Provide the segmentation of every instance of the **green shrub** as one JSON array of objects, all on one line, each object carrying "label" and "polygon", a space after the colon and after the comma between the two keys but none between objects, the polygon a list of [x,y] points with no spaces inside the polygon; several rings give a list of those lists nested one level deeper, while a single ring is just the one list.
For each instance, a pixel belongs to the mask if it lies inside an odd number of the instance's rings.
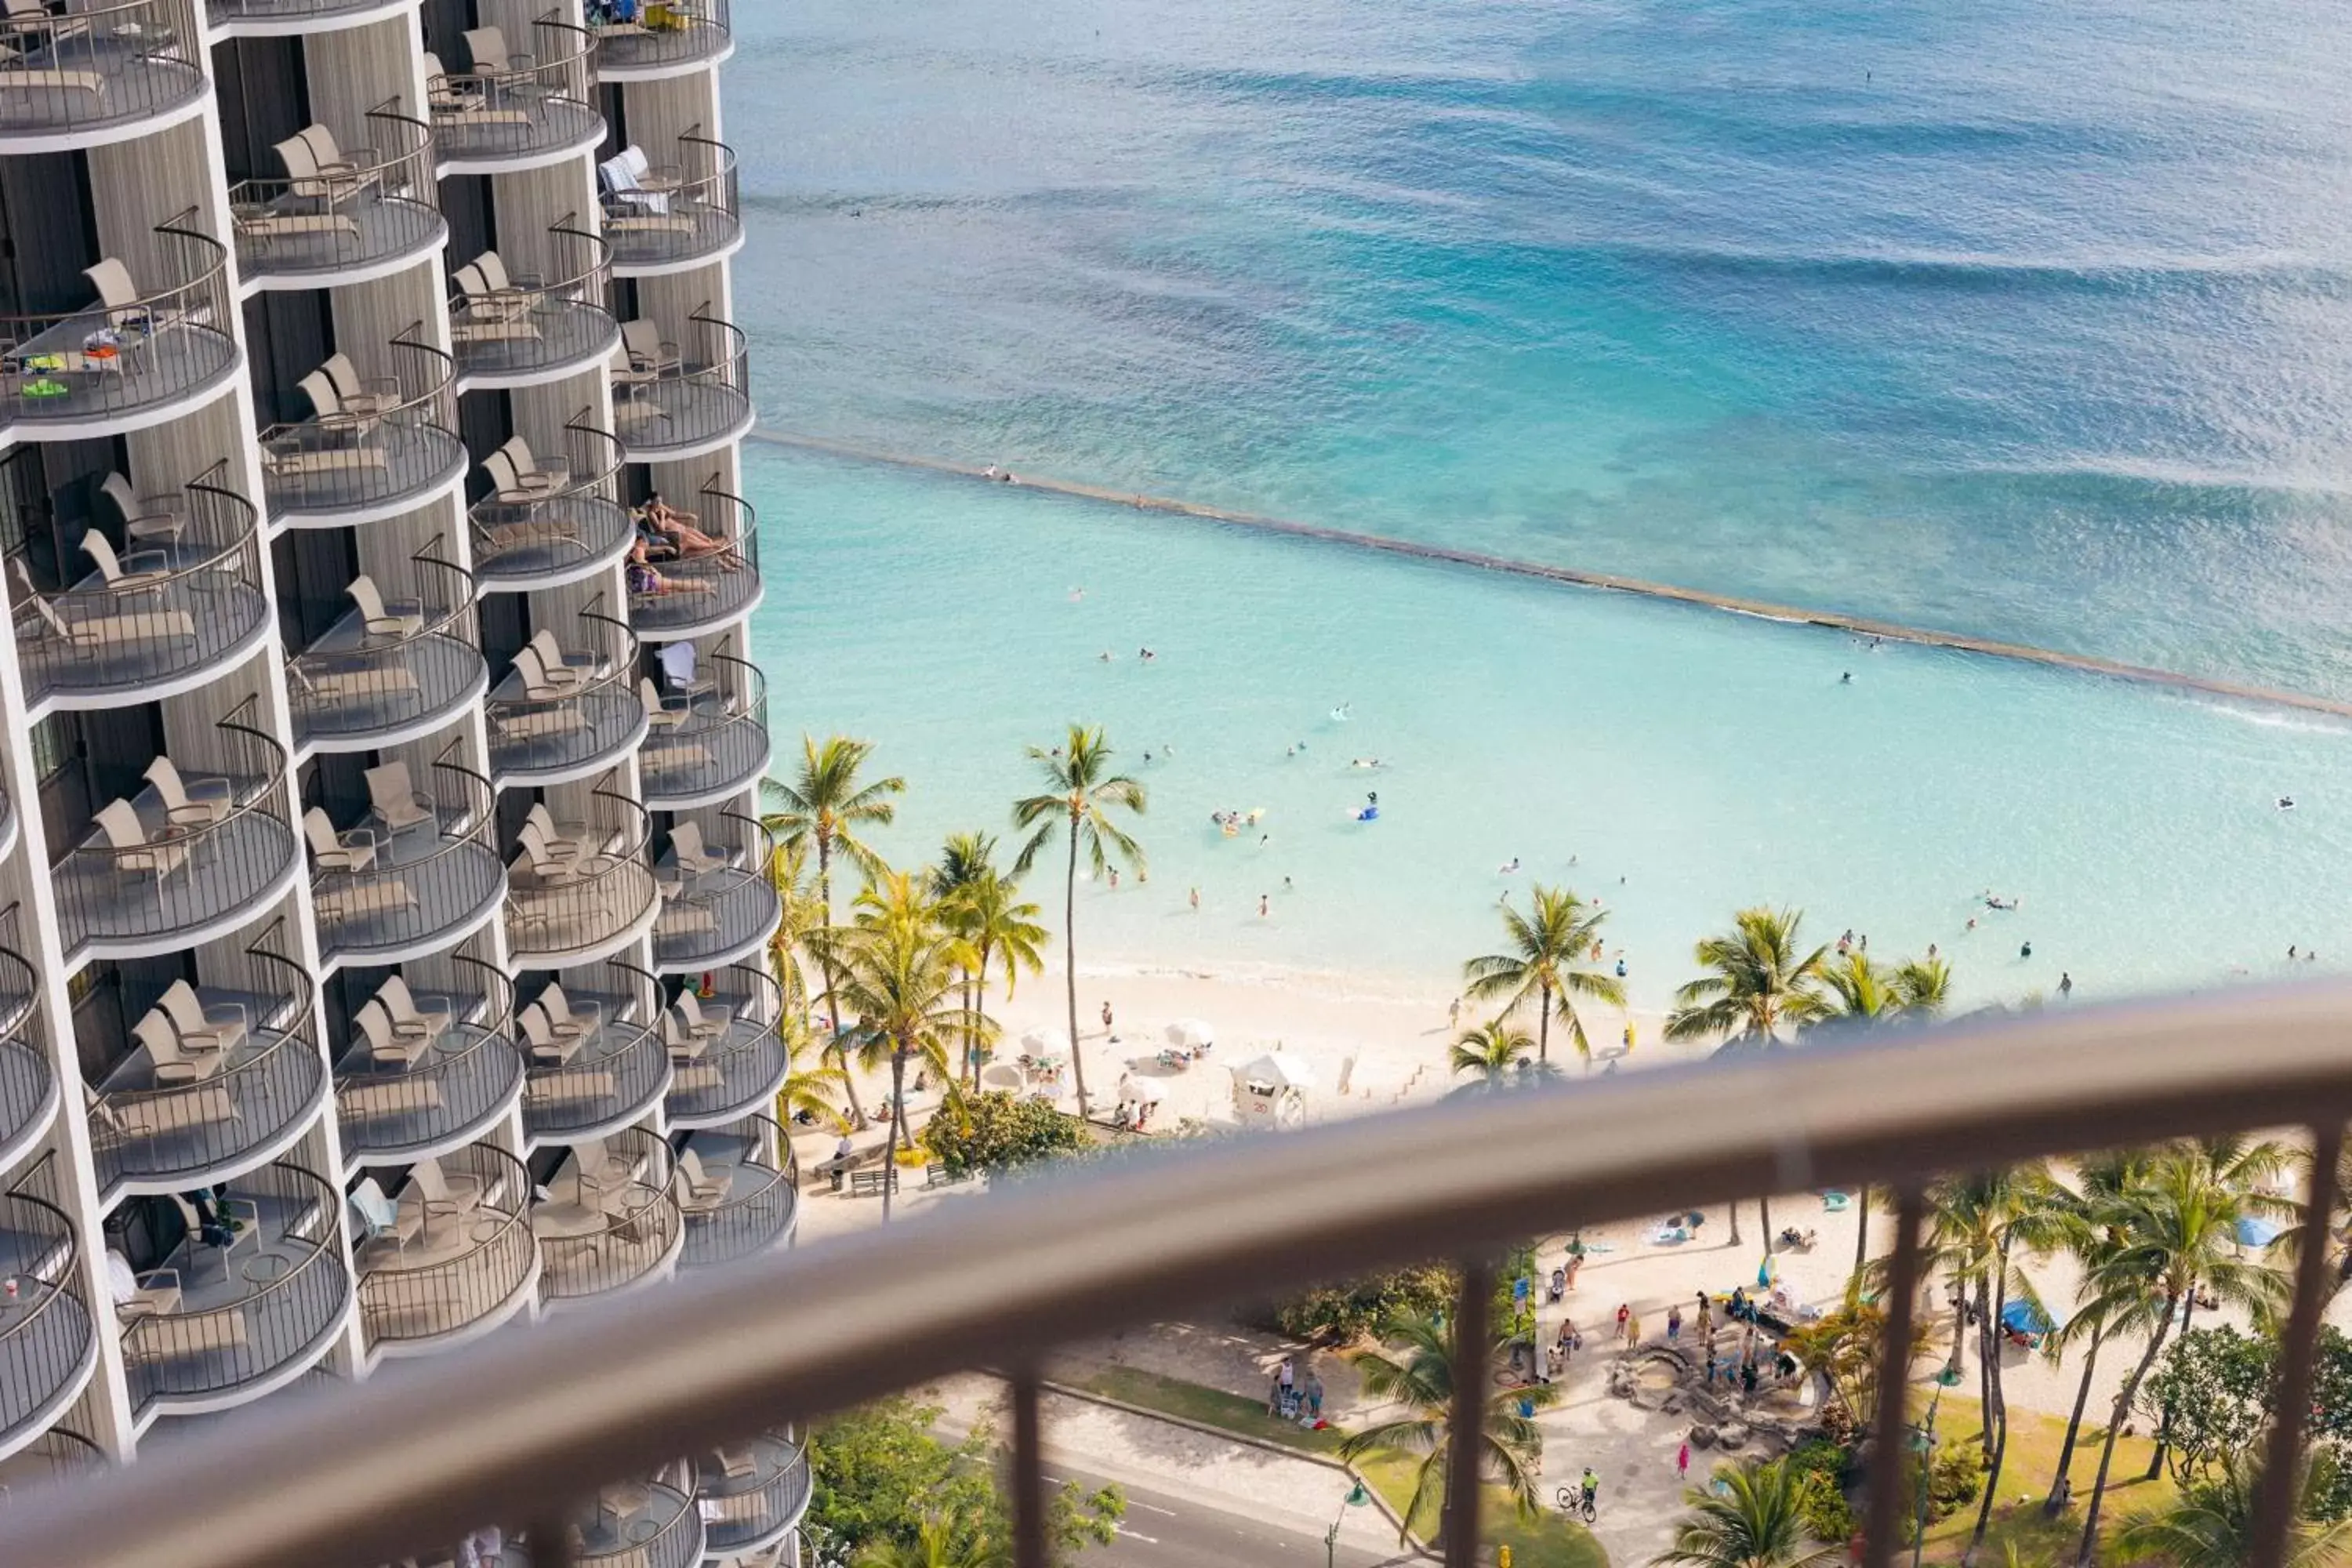
[{"label": "green shrub", "polygon": [[1980,1445],[1969,1440],[1948,1446],[1936,1460],[1931,1473],[1929,1510],[1931,1520],[1941,1521],[1978,1500],[1984,1482],[1984,1461]]},{"label": "green shrub", "polygon": [[1009,1091],[987,1091],[943,1107],[925,1128],[919,1142],[950,1174],[999,1171],[1045,1159],[1064,1158],[1095,1147],[1082,1122],[1045,1103],[1023,1100]]},{"label": "green shrub", "polygon": [[1427,1314],[1451,1310],[1458,1289],[1458,1276],[1449,1267],[1423,1265],[1377,1275],[1346,1284],[1314,1288],[1273,1307],[1268,1326],[1291,1338],[1330,1343],[1347,1343],[1370,1333],[1384,1321],[1396,1314]]}]

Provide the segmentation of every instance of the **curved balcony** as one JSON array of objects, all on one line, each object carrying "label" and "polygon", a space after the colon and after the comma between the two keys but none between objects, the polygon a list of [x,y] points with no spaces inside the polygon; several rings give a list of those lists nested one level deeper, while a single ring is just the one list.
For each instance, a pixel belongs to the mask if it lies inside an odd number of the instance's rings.
[{"label": "curved balcony", "polygon": [[299,528],[356,526],[418,509],[461,484],[467,458],[456,429],[456,360],[426,342],[423,322],[404,330],[388,344],[392,375],[365,378],[341,354],[303,380],[303,390],[314,399],[311,418],[269,426],[260,435],[265,501],[271,517],[285,526]]},{"label": "curved balcony", "polygon": [[508,668],[489,690],[486,707],[492,772],[500,788],[556,784],[590,776],[639,746],[649,721],[634,676],[638,647],[627,626],[600,612],[602,595],[576,616],[568,643],[544,628],[515,654]]},{"label": "curved balcony", "polygon": [[688,515],[701,532],[723,542],[722,548],[666,556],[650,550],[646,563],[632,562],[630,572],[630,626],[636,635],[648,643],[680,640],[728,628],[754,611],[762,599],[756,514],[748,500],[708,486],[698,493],[697,511]]},{"label": "curved balcony", "polygon": [[[551,11],[534,20],[530,54],[476,57],[468,72],[451,74],[433,54],[425,57],[428,103],[437,157],[443,174],[487,174],[518,171],[556,163],[593,150],[605,138],[604,122],[593,105],[590,58],[595,43],[592,36]],[[478,32],[467,35],[469,45],[487,42]]]},{"label": "curved balcony", "polygon": [[662,1039],[658,987],[651,974],[616,963],[606,966],[618,989],[582,984],[575,970],[573,985],[560,985],[517,1012],[518,1039],[530,1061],[523,1104],[524,1127],[530,1145],[579,1142],[635,1123],[662,1100],[671,1080],[671,1060]]},{"label": "curved balcony", "polygon": [[629,1128],[575,1147],[548,1184],[548,1197],[533,1205],[530,1223],[541,1253],[541,1294],[544,1304],[615,1293],[667,1275],[675,1265],[682,1243],[683,1221],[670,1193],[674,1164],[667,1143],[640,1129]]},{"label": "curved balcony", "polygon": [[614,421],[631,462],[672,461],[698,456],[738,442],[752,426],[745,335],[736,326],[707,314],[707,305],[689,315],[685,345],[660,340],[658,326],[648,319],[633,320],[621,328],[623,352],[613,372]]},{"label": "curved balcony", "polygon": [[[476,1143],[445,1153],[432,1163],[437,1179],[429,1189],[414,1170],[396,1200],[383,1199],[381,1226],[371,1223],[356,1251],[361,1321],[371,1353],[381,1357],[423,1353],[476,1338],[507,1321],[529,1305],[540,1279],[541,1261],[530,1217],[531,1184],[526,1169],[510,1155],[488,1143]],[[382,1197],[370,1177],[353,1194],[353,1209],[361,1212],[363,1194]]]},{"label": "curved balcony", "polygon": [[[405,268],[446,242],[448,228],[437,207],[430,126],[399,112],[397,98],[367,111],[367,145],[343,148],[320,125],[280,146],[288,177],[244,180],[229,190],[230,210],[241,279],[259,289],[309,289],[363,282]],[[306,144],[321,136],[332,158],[322,157]]]},{"label": "curved balcony", "polygon": [[93,1318],[75,1282],[77,1240],[67,1215],[47,1203],[17,1192],[0,1193],[0,1275],[16,1279],[19,1288],[13,1297],[0,1299],[0,1451],[18,1447],[53,1421],[80,1393],[97,1363],[99,1349]]},{"label": "curved balcony", "polygon": [[639,752],[641,792],[649,809],[674,812],[718,803],[739,795],[766,773],[772,751],[763,674],[750,662],[721,654],[712,657],[713,675],[706,690],[664,699],[656,686],[643,690],[649,721],[648,734]]},{"label": "curved balcony", "polygon": [[593,818],[575,836],[565,824],[566,844],[551,846],[542,840],[524,839],[509,864],[506,926],[510,958],[518,968],[559,968],[602,959],[632,943],[651,928],[659,903],[654,876],[645,858],[650,826],[641,805],[602,787],[592,794]]},{"label": "curved balcony", "polygon": [[144,289],[121,261],[109,258],[89,268],[98,297],[91,304],[71,311],[0,316],[0,421],[47,439],[69,439],[120,435],[173,417],[226,386],[236,368],[239,351],[230,331],[236,313],[227,281],[227,251],[195,227],[194,208],[157,229],[164,273]]},{"label": "curved balcony", "polygon": [[279,37],[335,31],[368,25],[416,9],[418,0],[208,0],[207,11],[214,31],[225,37]]},{"label": "curved balcony", "polygon": [[707,1553],[705,1526],[683,1467],[676,1467],[645,1482],[626,1481],[599,1488],[593,1508],[576,1516],[572,1525],[569,1559],[580,1568],[694,1568]]},{"label": "curved balcony", "polygon": [[554,281],[536,271],[509,271],[496,251],[487,251],[453,273],[449,304],[451,338],[459,370],[469,389],[511,388],[543,384],[572,374],[609,357],[618,342],[618,325],[604,303],[610,277],[608,247],[602,238],[579,228],[568,218],[549,229],[544,250]]},{"label": "curved balcony", "polygon": [[[270,631],[257,515],[250,502],[215,481],[226,476],[222,463],[186,486],[184,520],[169,534],[141,539],[136,549],[121,552],[95,528],[84,535],[76,555],[99,566],[82,576],[79,562],[37,572],[32,560],[34,542],[21,537],[9,560],[15,629],[29,700],[84,710],[152,700],[202,685],[221,669],[247,657]],[[71,570],[70,586],[47,587]]]},{"label": "curved balcony", "polygon": [[123,1308],[122,1352],[133,1409],[200,1413],[244,1404],[300,1376],[327,1352],[352,1306],[352,1283],[342,1259],[340,1194],[326,1182],[303,1167],[280,1162],[247,1173],[221,1205],[240,1224],[225,1246],[208,1245],[193,1226],[161,1266],[140,1275],[141,1294]]},{"label": "curved balcony", "polygon": [[22,154],[89,148],[148,133],[197,113],[207,88],[200,20],[190,0],[130,0],[52,13],[37,5],[11,10],[7,17],[7,60],[0,68],[0,153]]},{"label": "curved balcony", "polygon": [[492,839],[496,795],[488,780],[456,762],[463,742],[454,741],[432,764],[428,791],[413,790],[404,764],[389,763],[369,773],[372,805],[362,825],[337,830],[320,807],[305,814],[305,830],[312,849],[314,909],[322,958],[328,964],[390,964],[450,948],[496,917],[508,888]]},{"label": "curved balcony", "polygon": [[749,959],[761,952],[781,920],[781,904],[766,871],[772,859],[772,842],[761,823],[736,813],[725,813],[722,822],[734,842],[710,842],[691,853],[677,841],[677,828],[655,866],[662,906],[653,930],[654,969],[664,973],[697,973]]},{"label": "curved balcony", "polygon": [[390,981],[354,1012],[349,1040],[335,1065],[338,1122],[348,1158],[358,1164],[401,1164],[456,1150],[480,1137],[514,1108],[522,1092],[525,1062],[515,1043],[511,985],[503,973],[479,960],[455,954],[462,991],[407,993],[404,980],[396,994]]},{"label": "curved balcony", "polygon": [[323,1056],[312,1033],[311,982],[299,965],[269,949],[266,942],[247,950],[259,992],[234,992],[180,985],[138,996],[124,995],[122,1012],[136,1046],[92,1092],[89,1131],[99,1191],[107,1203],[127,1193],[172,1194],[226,1181],[283,1152],[319,1115],[329,1088]]},{"label": "curved balcony", "polygon": [[697,1497],[706,1532],[706,1551],[715,1557],[757,1552],[776,1543],[804,1517],[812,1496],[811,1468],[800,1446],[781,1430],[770,1430],[736,1444],[720,1445],[697,1461]]},{"label": "curved balcony", "polygon": [[518,591],[555,586],[588,577],[621,560],[635,540],[628,514],[616,501],[618,475],[625,458],[618,439],[590,423],[591,411],[585,410],[565,426],[563,457],[534,456],[527,469],[519,462],[490,476],[488,492],[469,509],[475,571],[482,591]]},{"label": "curved balcony", "polygon": [[102,1473],[108,1467],[102,1451],[86,1437],[66,1426],[55,1426],[38,1436],[0,1462],[0,1510],[35,1490],[59,1483],[71,1484]]},{"label": "curved balcony", "polygon": [[48,1130],[61,1099],[36,1007],[38,981],[36,972],[21,954],[20,906],[13,901],[0,914],[0,1172],[10,1168]]},{"label": "curved balcony", "polygon": [[221,771],[182,777],[160,756],[148,771],[149,784],[135,795],[111,803],[97,813],[95,830],[50,870],[68,958],[132,958],[182,951],[240,925],[287,892],[300,871],[301,857],[289,825],[285,755],[273,741],[246,721],[256,715],[256,699],[248,698],[215,726],[209,751]]},{"label": "curved balcony", "polygon": [[608,0],[591,0],[586,10],[591,30],[597,39],[596,75],[603,81],[646,80],[682,75],[722,63],[733,51],[730,0],[694,0],[691,5],[664,7],[665,18],[658,26],[647,18],[642,6],[636,18],[624,22],[615,16]]},{"label": "curved balcony", "polygon": [[693,988],[693,1013],[673,1006],[662,1019],[663,1036],[673,1063],[673,1075],[665,1104],[667,1120],[675,1127],[712,1127],[729,1122],[771,1102],[781,1089],[790,1065],[788,1050],[779,1030],[783,1005],[776,983],[762,968],[734,963],[706,978],[714,983],[709,994]]},{"label": "curved balcony", "polygon": [[695,1156],[696,1169],[681,1164],[677,1192],[688,1229],[680,1266],[693,1268],[723,1264],[786,1244],[796,1227],[797,1167],[789,1136],[770,1118],[753,1114],[730,1127],[698,1131],[688,1140],[686,1152]]},{"label": "curved balcony", "polygon": [[310,752],[375,751],[432,732],[478,700],[488,685],[474,621],[474,582],[469,574],[441,558],[439,536],[411,558],[410,581],[418,591],[415,598],[385,602],[371,579],[352,584],[352,607],[300,653],[289,659],[289,698],[298,744]]},{"label": "curved balcony", "polygon": [[743,243],[737,157],[730,146],[700,135],[698,124],[678,137],[673,163],[649,163],[642,149],[632,146],[601,166],[603,231],[614,248],[614,271],[619,277],[648,277],[685,270],[733,254]]}]

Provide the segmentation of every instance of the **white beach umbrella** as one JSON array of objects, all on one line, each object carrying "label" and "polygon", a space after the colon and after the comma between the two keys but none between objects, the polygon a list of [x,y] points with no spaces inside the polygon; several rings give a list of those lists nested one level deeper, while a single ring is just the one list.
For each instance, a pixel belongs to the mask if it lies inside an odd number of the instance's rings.
[{"label": "white beach umbrella", "polygon": [[1069,1037],[1066,1030],[1058,1027],[1042,1027],[1029,1030],[1021,1037],[1021,1043],[1024,1049],[1033,1054],[1069,1054],[1071,1048]]},{"label": "white beach umbrella", "polygon": [[1020,1069],[1013,1064],[1003,1062],[991,1062],[982,1068],[980,1073],[980,1086],[982,1090],[1006,1090],[1017,1093],[1025,1087]]},{"label": "white beach umbrella", "polygon": [[1175,1020],[1166,1026],[1165,1037],[1169,1043],[1180,1048],[1192,1049],[1213,1046],[1213,1032],[1206,1022],[1194,1018]]},{"label": "white beach umbrella", "polygon": [[1122,1084],[1122,1097],[1145,1105],[1156,1105],[1164,1099],[1165,1088],[1160,1081],[1150,1079],[1130,1079]]}]

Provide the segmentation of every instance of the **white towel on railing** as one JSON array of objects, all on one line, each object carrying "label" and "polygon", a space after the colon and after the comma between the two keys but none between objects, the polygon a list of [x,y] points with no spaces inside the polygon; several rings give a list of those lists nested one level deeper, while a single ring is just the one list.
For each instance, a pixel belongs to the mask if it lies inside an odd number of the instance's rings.
[{"label": "white towel on railing", "polygon": [[608,192],[614,201],[656,216],[667,216],[669,197],[666,193],[646,189],[640,183],[650,163],[639,145],[632,144],[599,166]]}]

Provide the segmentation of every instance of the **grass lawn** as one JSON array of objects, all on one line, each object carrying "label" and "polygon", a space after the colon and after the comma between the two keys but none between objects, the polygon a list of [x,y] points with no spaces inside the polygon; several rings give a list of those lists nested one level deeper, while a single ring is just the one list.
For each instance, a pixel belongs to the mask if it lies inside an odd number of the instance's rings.
[{"label": "grass lawn", "polygon": [[[2075,1503],[2056,1520],[2045,1519],[2040,1507],[2053,1477],[2066,1426],[2063,1418],[2012,1409],[1999,1497],[1979,1563],[2002,1564],[2007,1543],[2014,1542],[2024,1568],[2072,1562],[2097,1468],[2105,1430],[2087,1417],[2070,1468]],[[2148,1438],[2126,1436],[2117,1445],[2102,1519],[2103,1537],[2126,1517],[2170,1501],[2178,1490],[2168,1474],[2150,1483],[2143,1479],[2154,1448]],[[1972,1534],[1978,1504],[1971,1504],[1929,1528],[1926,1554],[1929,1562],[1957,1563]],[[1937,1434],[1942,1445],[1972,1440],[1981,1416],[1978,1400],[1946,1396],[1937,1414]]]}]

